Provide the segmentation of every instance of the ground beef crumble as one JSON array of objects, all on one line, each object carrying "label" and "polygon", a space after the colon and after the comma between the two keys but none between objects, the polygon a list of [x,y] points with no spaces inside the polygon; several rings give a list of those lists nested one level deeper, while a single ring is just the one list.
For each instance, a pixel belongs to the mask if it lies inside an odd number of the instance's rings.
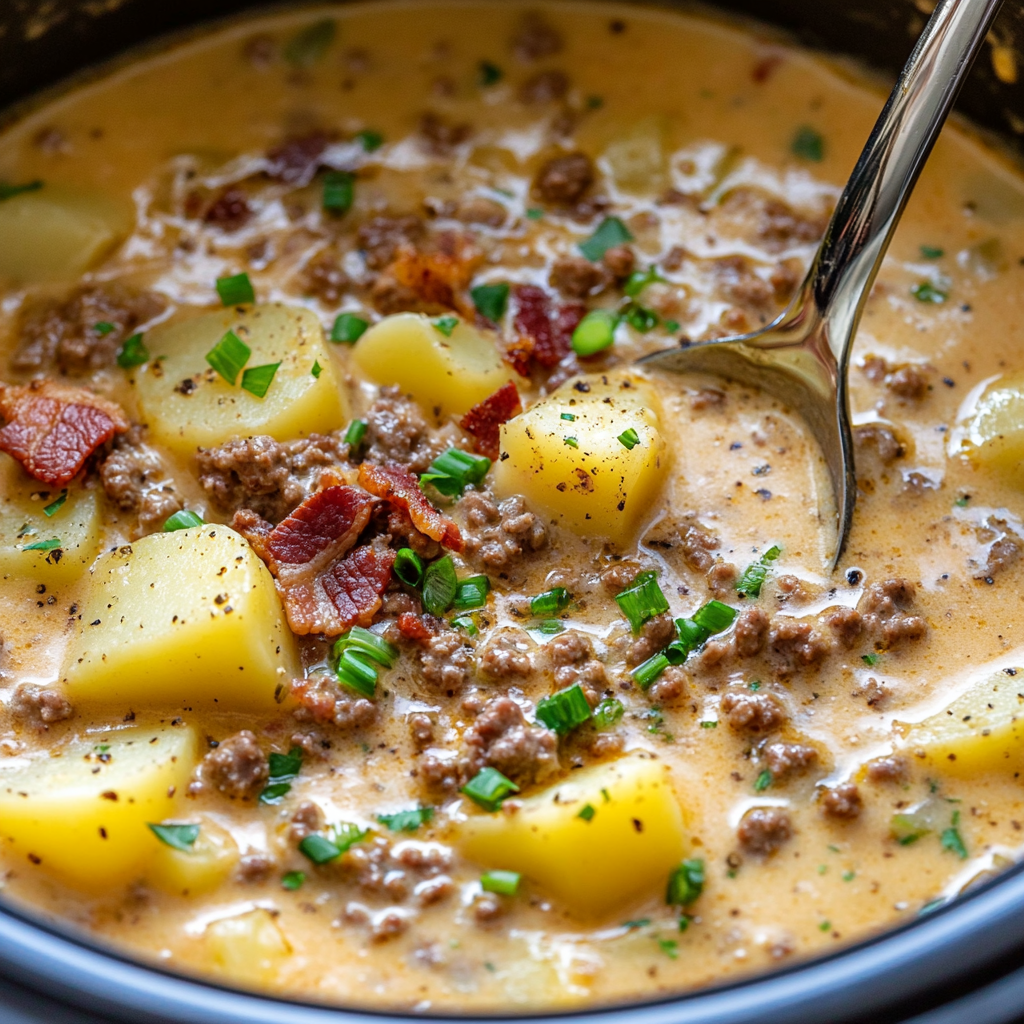
[{"label": "ground beef crumble", "polygon": [[352,729],[367,728],[377,721],[377,705],[372,701],[358,696],[337,683],[335,679],[325,674],[318,674],[292,683],[291,694],[298,704],[292,715],[299,721],[311,721],[321,723],[330,723],[342,729]]},{"label": "ground beef crumble", "polygon": [[822,813],[829,818],[840,820],[851,820],[859,816],[863,807],[863,801],[856,785],[852,783],[844,783],[825,790],[821,800]]},{"label": "ground beef crumble", "polygon": [[463,535],[466,557],[487,569],[496,570],[506,569],[526,555],[544,549],[548,543],[547,531],[542,520],[528,509],[524,497],[514,496],[496,504],[486,492],[468,491],[456,507],[463,515],[466,526]]},{"label": "ground beef crumble", "polygon": [[114,438],[110,454],[99,464],[99,477],[105,493],[119,509],[137,514],[139,537],[161,529],[168,518],[183,507],[183,502],[172,479],[167,474],[159,453],[143,441],[145,430],[134,424],[128,431]]},{"label": "ground beef crumble", "polygon": [[426,421],[417,404],[397,387],[381,387],[379,396],[367,412],[366,460],[375,463],[397,462],[410,467],[414,473],[425,472],[432,461],[449,446]]},{"label": "ground beef crumble", "polygon": [[794,835],[790,817],[783,811],[776,808],[754,808],[744,815],[737,830],[737,836],[741,846],[745,852],[757,855],[766,856],[772,854],[784,845]]},{"label": "ground beef crumble", "polygon": [[786,720],[786,714],[781,704],[771,694],[730,691],[723,696],[720,706],[721,712],[730,728],[737,732],[761,735],[769,733],[779,728]]},{"label": "ground beef crumble", "polygon": [[269,775],[267,759],[254,733],[249,730],[243,730],[220,742],[217,747],[204,756],[198,770],[199,778],[227,797],[246,800],[254,798],[266,785]]},{"label": "ground beef crumble", "polygon": [[18,722],[44,732],[51,724],[70,719],[74,713],[73,707],[64,695],[55,690],[28,683],[22,683],[17,686],[12,694],[7,706],[9,714]]},{"label": "ground beef crumble", "polygon": [[542,782],[559,768],[557,736],[544,726],[528,724],[519,704],[507,697],[498,697],[488,702],[472,725],[465,732],[463,738],[467,753],[467,774],[470,778],[487,765],[495,768],[518,784],[525,785]]}]

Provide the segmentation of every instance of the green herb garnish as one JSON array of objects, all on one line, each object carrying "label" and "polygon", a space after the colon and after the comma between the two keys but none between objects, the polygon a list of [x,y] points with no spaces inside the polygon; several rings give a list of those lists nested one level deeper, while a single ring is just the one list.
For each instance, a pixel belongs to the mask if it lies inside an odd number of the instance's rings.
[{"label": "green herb garnish", "polygon": [[758,776],[754,784],[754,791],[758,793],[762,792],[770,786],[773,780],[773,776],[770,770],[764,769]]},{"label": "green herb garnish", "polygon": [[195,511],[184,509],[173,514],[164,522],[163,529],[164,532],[173,532],[192,528],[198,526],[204,525],[204,521]]},{"label": "green herb garnish", "polygon": [[354,186],[355,178],[352,173],[343,171],[332,171],[325,174],[323,182],[322,203],[323,208],[333,214],[342,215],[350,209],[354,200]]},{"label": "green herb garnish", "polygon": [[504,283],[479,285],[471,289],[470,294],[475,307],[480,314],[488,320],[497,323],[503,318],[506,309],[509,293],[509,285]]},{"label": "green herb garnish", "polygon": [[696,900],[702,893],[705,882],[705,864],[703,859],[686,859],[670,873],[666,893],[666,903],[673,906],[687,906]]},{"label": "green herb garnish", "polygon": [[630,586],[616,595],[615,600],[629,621],[634,634],[638,634],[646,621],[655,616],[668,611],[669,605],[659,585],[656,572],[646,571],[639,574]]},{"label": "green herb garnish", "polygon": [[196,824],[159,824],[147,823],[148,827],[160,841],[176,850],[187,853],[191,852],[200,833],[200,826]]},{"label": "green herb garnish", "polygon": [[118,351],[116,359],[118,366],[124,369],[130,369],[146,363],[150,359],[150,354],[145,344],[141,333],[136,333],[124,341]]},{"label": "green herb garnish", "polygon": [[598,309],[587,313],[573,331],[571,342],[573,350],[577,355],[585,358],[596,354],[613,345],[615,330],[618,324],[618,317],[608,310]]},{"label": "green herb garnish", "polygon": [[273,363],[250,368],[244,370],[241,382],[241,388],[259,398],[265,397],[281,363]]},{"label": "green herb garnish", "polygon": [[418,554],[409,548],[401,548],[397,552],[393,566],[393,572],[400,581],[408,586],[417,587],[422,583],[424,574],[423,564]]},{"label": "green herb garnish", "polygon": [[446,337],[451,337],[454,330],[460,322],[456,316],[447,315],[432,321],[432,326],[440,333]]},{"label": "green herb garnish", "polygon": [[23,551],[52,551],[61,547],[61,542],[59,538],[51,538],[51,539],[40,541],[27,545],[22,548]]},{"label": "green herb garnish", "polygon": [[301,888],[306,879],[305,873],[301,871],[291,871],[284,874],[281,879],[281,885],[283,889],[290,891],[295,891]]},{"label": "green herb garnish", "polygon": [[93,330],[95,331],[101,336],[105,336],[116,330],[116,325],[105,321],[94,323]]},{"label": "green herb garnish", "polygon": [[382,134],[372,130],[364,129],[353,136],[354,140],[359,141],[365,152],[373,152],[380,148],[384,142],[384,138]]},{"label": "green herb garnish", "polygon": [[503,78],[503,73],[500,68],[491,62],[487,61],[481,61],[478,66],[478,78],[480,86],[484,88],[490,87],[498,83]]},{"label": "green herb garnish", "polygon": [[458,581],[456,591],[452,606],[457,611],[465,611],[479,608],[485,606],[490,588],[489,578],[485,575],[477,575]]},{"label": "green herb garnish", "polygon": [[790,145],[791,153],[803,159],[819,163],[824,158],[825,144],[823,136],[817,131],[809,126],[800,126],[795,134]]},{"label": "green herb garnish", "polygon": [[455,600],[458,584],[455,568],[450,555],[446,555],[430,564],[424,573],[422,595],[423,606],[428,613],[438,617],[444,614]]},{"label": "green herb garnish", "polygon": [[377,820],[391,831],[396,832],[413,832],[431,821],[435,808],[427,806],[401,811],[390,814],[377,814]]},{"label": "green herb garnish", "polygon": [[68,493],[67,489],[63,489],[58,497],[51,503],[45,506],[43,510],[44,514],[49,518],[56,514],[59,510],[66,502]]},{"label": "green herb garnish", "polygon": [[595,808],[589,802],[577,813],[576,817],[588,823],[594,818],[597,812]]},{"label": "green herb garnish", "polygon": [[269,775],[268,784],[259,796],[259,802],[265,804],[277,804],[291,789],[291,782],[299,775],[302,765],[302,750],[298,747],[292,747],[288,754],[282,754],[275,752],[270,753],[268,760]]},{"label": "green herb garnish", "polygon": [[255,302],[255,295],[253,287],[247,273],[243,272],[236,275],[228,276],[217,279],[216,284],[216,289],[224,307],[253,303]]},{"label": "green herb garnish", "polygon": [[968,852],[958,828],[960,817],[960,810],[953,812],[951,825],[940,834],[940,842],[943,849],[948,850],[961,859],[967,859]]},{"label": "green herb garnish", "polygon": [[550,590],[531,598],[530,605],[531,614],[538,617],[556,615],[565,609],[571,601],[571,596],[565,587],[555,587]]},{"label": "green herb garnish", "polygon": [[609,697],[602,700],[593,711],[592,719],[595,727],[600,730],[610,728],[616,724],[622,719],[625,709],[621,701],[613,697]]},{"label": "green herb garnish", "polygon": [[535,713],[537,720],[561,736],[590,720],[592,712],[588,701],[579,683],[575,683],[538,702]]},{"label": "green herb garnish", "polygon": [[619,441],[627,450],[631,450],[640,444],[640,438],[635,428],[629,428],[617,437]]},{"label": "green herb garnish", "polygon": [[919,302],[938,304],[944,303],[948,297],[948,292],[937,287],[930,282],[921,282],[911,286],[910,292]]},{"label": "green herb garnish", "polygon": [[921,245],[919,248],[920,253],[923,258],[929,260],[936,260],[942,258],[945,254],[945,250],[941,248],[928,245]]},{"label": "green herb garnish", "polygon": [[251,350],[234,332],[229,330],[211,350],[205,356],[206,360],[220,376],[233,386],[251,354]]},{"label": "green herb garnish", "polygon": [[353,451],[359,447],[363,440],[368,430],[368,424],[367,420],[357,419],[350,423],[343,438],[344,443],[348,445]]},{"label": "green herb garnish", "polygon": [[510,896],[515,896],[521,880],[521,875],[515,872],[500,870],[492,870],[482,875],[480,879],[481,885],[484,891]]},{"label": "green herb garnish", "polygon": [[0,182],[0,201],[9,199],[20,194],[39,190],[43,187],[43,183],[40,179],[21,184],[11,184]]},{"label": "green herb garnish", "polygon": [[651,266],[645,271],[638,271],[631,274],[624,285],[623,290],[626,295],[632,298],[637,297],[649,284],[664,282],[664,278],[659,275],[655,267]]},{"label": "green herb garnish", "polygon": [[564,436],[563,439],[564,444],[575,449],[579,449],[579,443],[577,438],[572,436]]},{"label": "green herb garnish", "polygon": [[315,379],[319,379],[322,372],[322,368],[318,361],[319,360],[315,360],[313,365],[311,369],[311,374]]},{"label": "green herb garnish", "polygon": [[365,332],[369,326],[369,322],[353,313],[341,313],[335,318],[330,335],[330,342],[337,343],[354,344]]},{"label": "green herb garnish", "polygon": [[431,463],[426,473],[421,475],[420,480],[421,487],[429,483],[442,494],[448,497],[461,496],[467,486],[480,484],[492,466],[490,459],[454,448],[450,448]]},{"label": "green herb garnish", "polygon": [[579,251],[590,261],[598,263],[609,249],[633,241],[634,237],[618,217],[607,217],[590,237],[578,245]]},{"label": "green herb garnish", "polygon": [[758,597],[772,562],[777,560],[781,553],[781,547],[773,545],[747,567],[735,585],[735,591],[748,597]]},{"label": "green herb garnish", "polygon": [[499,809],[503,801],[513,794],[520,792],[519,787],[500,772],[492,767],[484,767],[462,788],[462,792],[483,809],[493,813]]}]

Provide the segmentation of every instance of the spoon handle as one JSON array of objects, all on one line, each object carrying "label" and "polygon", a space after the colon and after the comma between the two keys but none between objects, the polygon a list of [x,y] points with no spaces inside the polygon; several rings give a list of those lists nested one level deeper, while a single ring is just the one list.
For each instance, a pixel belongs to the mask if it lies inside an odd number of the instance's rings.
[{"label": "spoon handle", "polygon": [[905,66],[876,123],[839,200],[808,281],[813,283],[812,299],[818,314],[829,322],[828,341],[838,363],[840,388],[845,380],[849,351],[862,308],[909,196],[1002,0],[940,0]]}]

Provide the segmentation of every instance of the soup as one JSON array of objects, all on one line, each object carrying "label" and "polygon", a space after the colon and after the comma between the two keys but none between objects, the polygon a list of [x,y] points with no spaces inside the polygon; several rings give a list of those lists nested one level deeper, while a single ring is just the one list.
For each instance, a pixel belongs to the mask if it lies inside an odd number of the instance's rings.
[{"label": "soup", "polygon": [[743,27],[635,5],[480,2],[341,5],[253,17],[136,57],[23,111],[0,136],[0,245],[2,388],[0,855],[7,899],[161,966],[314,1001],[416,1010],[471,1011],[572,1007],[676,993],[823,953],[919,915],[1014,861],[1021,842],[1021,551],[1023,186],[1015,171],[961,128],[946,129],[923,176],[868,303],[850,371],[860,490],[851,543],[831,574],[832,502],[819,450],[797,415],[762,393],[708,377],[666,375],[634,365],[643,353],[759,328],[780,312],[803,276],[883,95],[848,71]]}]

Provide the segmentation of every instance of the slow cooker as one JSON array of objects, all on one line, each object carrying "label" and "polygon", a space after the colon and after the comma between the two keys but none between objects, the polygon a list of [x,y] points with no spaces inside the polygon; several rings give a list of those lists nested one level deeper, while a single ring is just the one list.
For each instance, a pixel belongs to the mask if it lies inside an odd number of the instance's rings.
[{"label": "slow cooker", "polygon": [[[574,1016],[606,1024],[810,1024],[1004,1024],[1024,1020],[1024,868],[1024,864],[894,930],[828,955],[761,976],[659,1001],[529,1017],[538,1022]],[[348,1010],[252,995],[143,966],[60,925],[41,923],[0,901],[0,1020],[5,1024],[314,1024],[353,1024],[372,1020],[387,1024],[408,1019],[399,1014]],[[0,0],[0,120],[23,100],[131,48],[250,7],[244,0]],[[719,0],[718,8],[755,19],[814,47],[853,58],[891,77],[900,69],[935,0]],[[1004,81],[996,75],[986,47],[957,102],[961,114],[1014,150],[1024,141],[1024,81]],[[1007,0],[990,38],[1003,47],[1024,39],[1024,3]]]}]

